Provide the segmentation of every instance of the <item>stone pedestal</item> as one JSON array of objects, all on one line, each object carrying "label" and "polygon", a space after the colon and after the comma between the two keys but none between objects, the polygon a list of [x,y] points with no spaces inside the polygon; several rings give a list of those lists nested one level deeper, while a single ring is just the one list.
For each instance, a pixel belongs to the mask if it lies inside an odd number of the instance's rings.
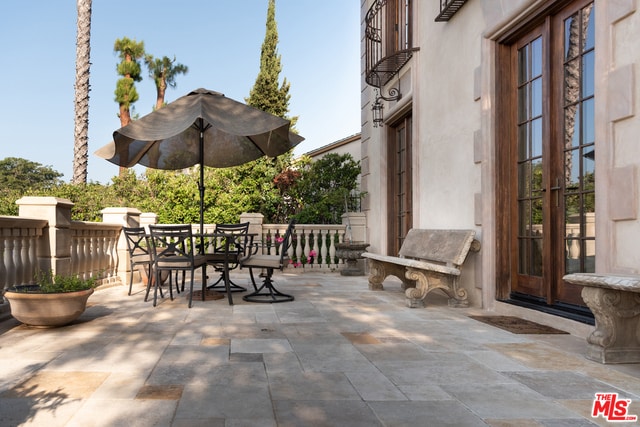
[{"label": "stone pedestal", "polygon": [[341,275],[346,276],[359,276],[364,275],[364,271],[358,267],[358,260],[362,259],[362,255],[369,246],[369,244],[360,242],[336,243],[336,256],[341,259],[345,260],[347,267],[341,270]]},{"label": "stone pedestal", "polygon": [[602,275],[598,274],[579,273],[568,275],[564,277],[567,282],[584,286],[581,296],[594,315],[596,323],[596,328],[588,337],[589,348],[586,358],[605,364],[624,363],[640,363],[640,277],[634,276]]}]

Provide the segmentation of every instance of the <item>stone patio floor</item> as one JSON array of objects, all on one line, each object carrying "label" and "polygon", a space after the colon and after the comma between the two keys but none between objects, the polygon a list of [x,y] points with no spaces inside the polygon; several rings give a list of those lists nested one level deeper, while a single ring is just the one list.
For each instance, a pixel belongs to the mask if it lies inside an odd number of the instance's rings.
[{"label": "stone patio floor", "polygon": [[[603,417],[591,418],[595,393],[618,393],[619,398],[631,399],[628,415],[640,415],[640,365],[602,365],[585,359],[585,338],[572,335],[516,335],[469,318],[481,310],[448,308],[444,296],[429,294],[426,309],[406,309],[400,284],[388,278],[383,292],[368,291],[366,277],[343,277],[336,273],[307,273],[302,274],[276,273],[277,287],[296,296],[296,301],[274,305],[243,302],[240,294],[234,294],[235,305],[229,306],[226,299],[202,302],[197,299],[189,310],[183,295],[171,302],[167,297],[156,307],[144,302],[142,286],[130,297],[126,285],[102,289],[91,295],[89,308],[73,325],[52,329],[29,328],[12,319],[0,322],[0,426],[388,426],[576,426],[609,425]],[[248,283],[247,274],[233,274],[235,282]]]}]

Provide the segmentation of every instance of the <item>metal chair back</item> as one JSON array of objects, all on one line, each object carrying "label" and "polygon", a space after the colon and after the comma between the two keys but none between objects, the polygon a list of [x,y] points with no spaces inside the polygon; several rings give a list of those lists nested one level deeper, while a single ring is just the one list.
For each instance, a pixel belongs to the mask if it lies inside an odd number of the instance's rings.
[{"label": "metal chair back", "polygon": [[148,289],[151,282],[151,269],[153,262],[151,251],[151,245],[149,241],[149,237],[145,229],[141,227],[124,227],[123,229],[127,245],[129,256],[131,272],[130,277],[129,295],[131,296],[134,272],[136,266],[142,266],[146,268]]}]

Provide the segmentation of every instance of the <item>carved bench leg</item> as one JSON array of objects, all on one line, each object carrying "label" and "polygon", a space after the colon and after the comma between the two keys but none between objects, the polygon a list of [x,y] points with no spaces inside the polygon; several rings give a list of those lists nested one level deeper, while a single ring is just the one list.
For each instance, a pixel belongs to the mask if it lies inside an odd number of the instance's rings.
[{"label": "carved bench leg", "polygon": [[402,289],[412,288],[416,286],[416,282],[405,277],[405,267],[390,263],[381,262],[373,259],[369,259],[369,266],[370,274],[368,280],[370,290],[383,290],[383,284],[382,284],[386,277],[392,275],[399,278],[403,282]]},{"label": "carved bench leg", "polygon": [[426,273],[422,270],[407,267],[406,278],[416,281],[416,288],[412,289],[408,289],[405,291],[407,307],[412,308],[419,308],[425,306],[424,300],[427,294],[435,289],[440,289],[444,291],[449,298],[448,305],[451,307],[467,307],[468,303],[466,290],[458,287],[458,276],[450,276],[435,272]]},{"label": "carved bench leg", "polygon": [[596,321],[596,328],[587,339],[590,345],[586,358],[602,363],[640,363],[640,357],[640,305],[640,293],[590,287],[585,286],[582,291],[582,298],[593,313]]}]

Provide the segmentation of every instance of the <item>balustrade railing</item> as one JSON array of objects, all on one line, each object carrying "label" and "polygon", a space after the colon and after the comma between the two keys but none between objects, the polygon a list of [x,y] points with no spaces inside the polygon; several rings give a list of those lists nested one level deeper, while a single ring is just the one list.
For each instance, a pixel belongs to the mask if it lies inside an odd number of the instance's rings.
[{"label": "balustrade railing", "polygon": [[[27,216],[40,213],[36,208],[19,217],[0,216],[0,305],[2,305],[4,291],[16,285],[33,284],[39,270],[51,269],[57,275],[62,269],[64,274],[76,275],[82,278],[95,277],[101,285],[121,282],[129,273],[126,244],[121,237],[122,224],[129,224],[127,217],[128,208],[114,208],[118,212],[110,212],[113,218],[121,218],[111,223],[68,221],[71,202],[50,198],[34,198],[22,204],[28,206],[38,206],[39,201],[49,211],[44,216],[50,219],[35,219]],[[288,254],[290,261],[286,269],[333,271],[344,267],[344,260],[336,258],[336,244],[344,241],[346,229],[344,224],[321,225],[309,224],[296,224]],[[279,254],[280,245],[279,241],[286,231],[288,224],[272,224],[252,223],[254,233],[258,233],[253,243],[259,244],[263,253]],[[212,233],[216,226],[212,224],[205,224],[204,233]],[[194,224],[194,232],[199,233],[199,226]],[[208,242],[209,250],[216,242]]]},{"label": "balustrade railing", "polygon": [[38,269],[38,244],[43,234],[43,230],[47,224],[46,220],[11,217],[0,217],[0,291],[15,285],[33,283],[33,279]]},{"label": "balustrade railing", "polygon": [[[324,225],[314,224],[296,224],[292,237],[292,244],[289,249],[288,254],[290,261],[287,268],[334,270],[339,268],[345,261],[336,257],[336,249],[335,244],[343,241],[346,228],[341,224]],[[286,232],[287,224],[263,224],[261,240],[263,253],[278,254],[279,248],[278,240]]]},{"label": "balustrade railing", "polygon": [[71,234],[71,274],[86,279],[91,277],[100,278],[103,285],[117,279],[118,262],[117,245],[121,229],[121,225],[78,221],[72,221],[70,226]]},{"label": "balustrade railing", "polygon": [[[50,246],[65,253],[65,249],[58,245],[70,244],[70,255],[71,267],[68,274],[77,275],[82,278],[96,277],[101,285],[117,281],[118,265],[117,245],[121,229],[121,225],[72,221],[68,229],[70,236],[62,237],[62,233],[54,233],[52,237],[47,235],[48,220],[42,219],[34,219],[15,217],[0,217],[0,296],[7,289],[17,285],[33,284],[39,271],[43,269],[53,270],[52,266],[46,264],[51,261]],[[49,242],[57,237],[59,241]],[[4,301],[0,297],[0,305]]]}]

